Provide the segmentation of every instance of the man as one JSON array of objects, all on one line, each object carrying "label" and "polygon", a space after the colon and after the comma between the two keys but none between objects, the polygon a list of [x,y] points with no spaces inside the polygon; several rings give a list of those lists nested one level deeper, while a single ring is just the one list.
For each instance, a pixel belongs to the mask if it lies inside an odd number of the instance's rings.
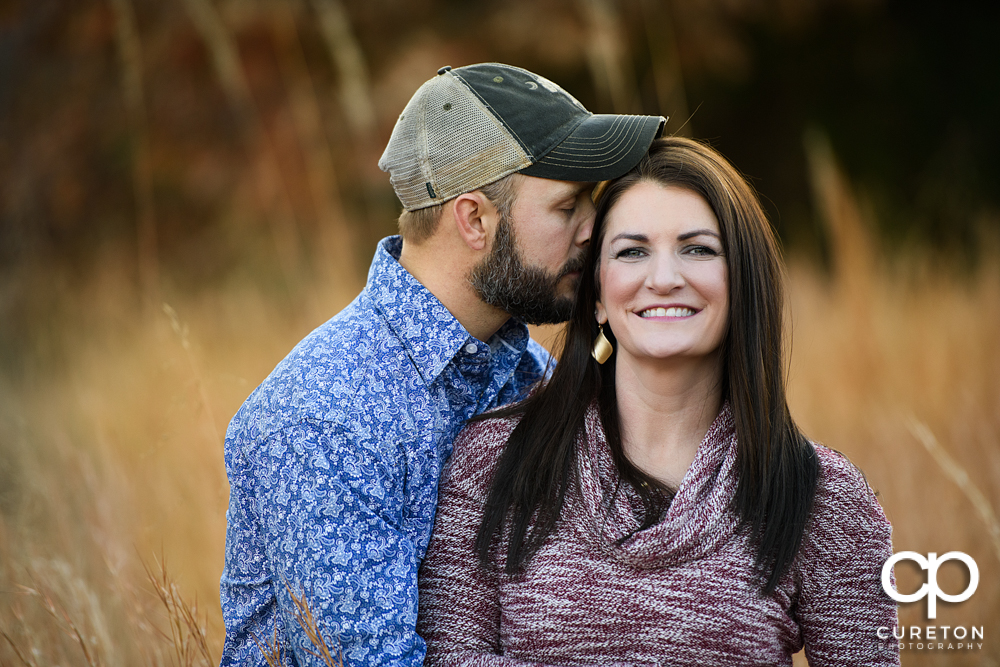
[{"label": "man", "polygon": [[345,665],[421,665],[426,649],[416,633],[417,572],[432,529],[439,476],[456,434],[467,418],[519,398],[544,374],[550,358],[528,335],[525,324],[567,320],[593,221],[590,185],[626,172],[639,160],[665,123],[661,117],[594,116],[556,84],[524,70],[497,63],[445,69],[418,90],[400,116],[381,161],[405,209],[400,218],[400,235],[380,242],[364,290],[347,308],[305,338],[245,402],[227,431],[225,459],[231,487],[225,566],[220,586],[227,631],[222,665],[266,664],[261,648],[277,639],[286,665],[322,664],[296,618],[293,595],[304,600],[331,648],[342,651]]}]

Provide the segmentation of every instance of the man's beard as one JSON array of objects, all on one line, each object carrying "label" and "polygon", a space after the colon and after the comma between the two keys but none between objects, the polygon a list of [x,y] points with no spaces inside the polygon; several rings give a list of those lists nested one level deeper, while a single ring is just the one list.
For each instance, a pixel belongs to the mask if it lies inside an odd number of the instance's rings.
[{"label": "man's beard", "polygon": [[472,285],[484,302],[501,309],[528,324],[551,324],[564,322],[570,318],[574,303],[574,295],[560,296],[558,286],[561,279],[571,272],[582,272],[584,262],[582,254],[569,260],[557,274],[551,274],[539,267],[525,266],[518,248],[512,225],[506,216],[501,216],[490,254],[474,267],[469,278]]}]

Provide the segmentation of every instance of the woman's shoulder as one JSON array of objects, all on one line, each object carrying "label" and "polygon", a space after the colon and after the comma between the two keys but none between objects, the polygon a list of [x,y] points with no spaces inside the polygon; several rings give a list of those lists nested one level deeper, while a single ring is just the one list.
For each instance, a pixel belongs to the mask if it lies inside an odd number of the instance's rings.
[{"label": "woman's shoulder", "polygon": [[811,516],[810,532],[815,537],[824,536],[841,540],[858,541],[869,541],[873,539],[888,540],[891,532],[891,527],[879,502],[876,491],[872,488],[863,472],[843,454],[820,444],[813,443],[819,464],[819,475]]},{"label": "woman's shoulder", "polygon": [[453,487],[461,487],[464,491],[478,495],[489,488],[495,467],[512,432],[520,420],[521,415],[493,416],[487,415],[466,425],[455,440],[451,457],[443,474],[444,483]]}]

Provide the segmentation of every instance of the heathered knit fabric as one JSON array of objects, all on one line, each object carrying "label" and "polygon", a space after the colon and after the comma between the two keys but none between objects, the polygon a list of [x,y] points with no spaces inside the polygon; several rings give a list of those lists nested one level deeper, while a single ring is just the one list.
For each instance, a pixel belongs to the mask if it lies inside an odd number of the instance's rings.
[{"label": "heathered knit fabric", "polygon": [[494,467],[516,419],[493,419],[469,426],[457,440],[441,492],[435,530],[421,573],[419,633],[428,641],[427,665],[523,666],[528,665],[791,665],[791,656],[804,645],[811,667],[854,665],[899,665],[896,643],[877,639],[878,627],[894,628],[897,608],[880,586],[882,564],[891,554],[890,525],[861,473],[842,456],[817,444],[821,473],[813,510],[800,553],[772,596],[760,597],[752,543],[728,507],[734,492],[735,430],[728,405],[709,429],[663,521],[619,545],[615,542],[638,527],[636,495],[622,490],[615,499],[616,475],[595,406],[587,413],[586,436],[578,441],[578,480],[573,481],[557,528],[521,574],[510,578],[496,568],[481,569],[473,547]]}]

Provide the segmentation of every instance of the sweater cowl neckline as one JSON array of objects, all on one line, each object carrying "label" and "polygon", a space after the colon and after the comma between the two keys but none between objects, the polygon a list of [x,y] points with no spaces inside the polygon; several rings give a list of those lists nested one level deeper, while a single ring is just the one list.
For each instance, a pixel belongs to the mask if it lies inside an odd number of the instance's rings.
[{"label": "sweater cowl neckline", "polygon": [[576,507],[574,521],[586,537],[615,560],[640,568],[653,568],[680,564],[706,556],[736,532],[737,518],[730,508],[736,485],[735,471],[736,445],[735,428],[730,405],[725,403],[700,444],[695,457],[662,520],[657,524],[633,535],[622,543],[617,544],[624,536],[634,532],[640,525],[633,510],[638,495],[627,485],[618,486],[618,476],[595,401],[588,409],[585,422],[585,431],[578,440]]}]

